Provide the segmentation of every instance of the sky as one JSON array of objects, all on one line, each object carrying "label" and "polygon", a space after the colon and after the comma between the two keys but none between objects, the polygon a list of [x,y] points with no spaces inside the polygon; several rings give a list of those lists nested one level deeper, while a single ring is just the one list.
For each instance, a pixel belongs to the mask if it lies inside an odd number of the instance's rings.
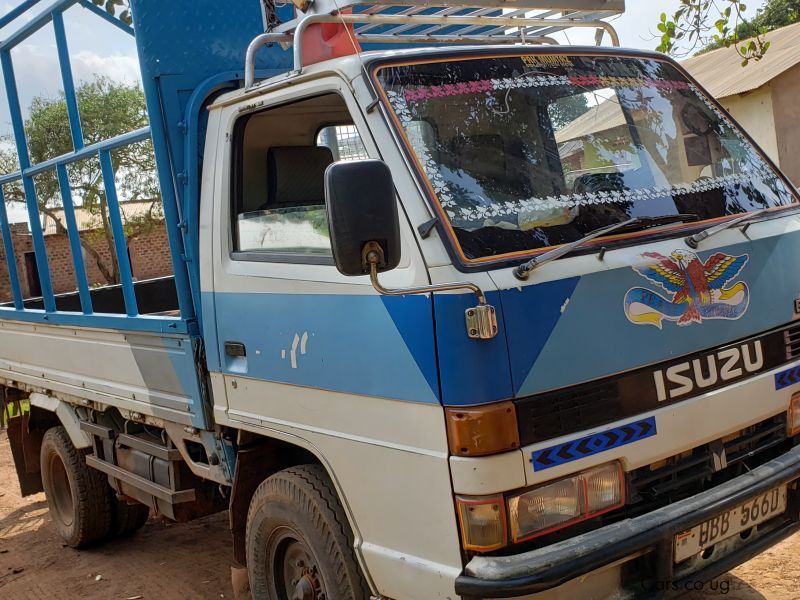
[{"label": "sky", "polygon": [[[626,0],[626,10],[624,14],[606,20],[613,24],[618,33],[623,47],[653,50],[659,44],[657,26],[661,13],[673,14],[680,4],[679,0]],[[581,30],[573,29],[564,34],[554,36],[562,43],[583,44],[594,45],[594,30]],[[751,16],[764,5],[764,0],[748,1],[746,15]]]},{"label": "sky", "polygon": [[[79,6],[74,6],[65,12],[65,25],[75,83],[92,80],[98,74],[129,83],[138,81],[140,76],[134,41],[131,37]],[[54,36],[51,26],[47,26],[32,36],[12,51],[19,94],[24,114],[32,99],[40,95],[56,97],[62,89]],[[621,46],[653,50],[658,44],[656,25],[662,12],[673,13],[679,4],[679,0],[627,0],[627,10],[623,15],[610,19],[620,35]],[[594,30],[574,29],[554,36],[562,43],[594,45]],[[0,135],[11,133],[10,117],[3,90],[0,96]],[[22,207],[10,207],[9,218],[14,221],[28,220]],[[21,0],[0,0],[0,15],[4,15]],[[56,0],[45,0],[28,12],[33,16],[43,11]],[[762,5],[764,0],[748,2],[748,14],[753,14]],[[12,25],[0,31],[0,39],[5,38],[16,26]],[[0,80],[0,90],[4,86]]]}]

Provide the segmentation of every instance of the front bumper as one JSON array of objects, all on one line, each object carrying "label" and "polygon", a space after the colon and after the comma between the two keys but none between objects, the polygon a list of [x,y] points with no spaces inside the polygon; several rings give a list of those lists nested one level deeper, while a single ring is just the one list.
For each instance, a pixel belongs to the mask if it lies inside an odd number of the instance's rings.
[{"label": "front bumper", "polygon": [[[800,445],[777,458],[745,474],[702,493],[633,519],[629,519],[532,551],[505,557],[474,557],[456,581],[455,592],[465,598],[510,598],[529,595],[552,589],[569,581],[630,557],[655,552],[657,576],[660,582],[673,582],[669,589],[682,589],[673,572],[673,544],[674,536],[714,516],[733,508],[766,491],[800,478]],[[790,490],[787,512],[772,521],[781,521],[767,533],[689,575],[694,582],[713,579],[756,555],[800,529],[798,492]]]}]

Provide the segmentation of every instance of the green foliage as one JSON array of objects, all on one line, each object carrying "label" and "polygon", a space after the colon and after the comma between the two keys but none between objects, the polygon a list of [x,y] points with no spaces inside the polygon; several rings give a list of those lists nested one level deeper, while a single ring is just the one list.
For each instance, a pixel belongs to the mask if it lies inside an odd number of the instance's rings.
[{"label": "green foliage", "polygon": [[589,109],[588,101],[585,95],[580,94],[563,97],[548,106],[548,113],[554,128],[558,130],[570,123],[588,111]]},{"label": "green foliage", "polygon": [[[104,77],[99,77],[78,87],[77,96],[85,145],[90,145],[148,125],[144,93],[137,85],[126,85]],[[57,98],[37,97],[32,101],[25,126],[31,160],[35,164],[72,151],[72,140],[68,122],[66,102],[63,93]],[[118,194],[128,200],[157,197],[159,192],[154,173],[154,158],[149,144],[139,144],[121,148],[112,153],[112,162],[118,175]],[[95,161],[83,161],[70,167],[70,179],[75,194],[83,198],[84,205],[90,208],[102,193],[102,180],[97,177],[97,165]],[[40,200],[48,205],[61,202],[56,182],[42,178],[37,184]]]},{"label": "green foliage", "polygon": [[0,403],[0,427],[4,427],[8,426],[8,422],[13,418],[19,418],[26,413],[30,413],[30,405],[28,400],[21,400],[9,403],[4,406]]},{"label": "green foliage", "polygon": [[105,9],[110,14],[113,16],[117,16],[120,20],[129,25],[132,25],[132,21],[129,4],[127,0],[92,0],[93,4]]},{"label": "green foliage", "polygon": [[[745,40],[800,21],[800,0],[767,0],[765,5],[751,21],[739,23],[731,37],[738,40]],[[699,54],[723,47],[731,46],[730,40],[726,42],[721,40],[713,40],[698,52]],[[764,42],[764,52],[769,46],[769,42]]]},{"label": "green foliage", "polygon": [[[85,145],[90,145],[146,126],[148,122],[144,94],[139,86],[120,83],[104,77],[80,85],[76,90]],[[116,178],[116,187],[120,201],[150,200],[149,210],[140,216],[123,219],[126,239],[132,239],[148,232],[163,216],[152,145],[149,141],[118,148],[111,155]],[[109,283],[117,282],[118,276],[104,187],[98,159],[92,158],[73,163],[67,168],[74,202],[90,212],[96,232],[91,236],[81,236],[84,249],[91,255]],[[70,152],[73,148],[65,98],[63,92],[56,98],[36,97],[31,104],[25,126],[31,162],[36,164]],[[54,171],[50,170],[35,178],[40,212],[51,217],[60,231],[67,231],[58,210],[62,204],[59,187]],[[13,138],[4,135],[0,140],[0,173],[14,172],[19,169]],[[104,238],[113,259],[106,265],[93,245]],[[24,202],[24,194],[20,186],[6,186],[6,200]]]},{"label": "green foliage", "polygon": [[326,237],[330,237],[326,211],[323,208],[322,210],[310,211],[308,219],[313,229],[318,233]]},{"label": "green foliage", "polygon": [[[800,0],[768,0],[766,5],[751,21],[744,17],[747,5],[739,0],[680,0],[680,6],[673,15],[661,14],[657,28],[661,36],[657,50],[679,56],[687,55],[700,48],[714,48],[735,46],[742,59],[742,66],[746,66],[751,60],[759,61],[769,49],[770,44],[764,37],[767,32],[781,26],[796,22],[800,6]],[[683,51],[679,50],[679,43],[684,46],[688,45],[688,50]]]}]

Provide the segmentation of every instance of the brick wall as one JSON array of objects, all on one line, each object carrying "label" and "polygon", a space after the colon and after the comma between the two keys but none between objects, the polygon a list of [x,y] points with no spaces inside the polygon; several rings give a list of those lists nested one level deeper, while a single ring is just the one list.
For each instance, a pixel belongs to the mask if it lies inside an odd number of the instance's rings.
[{"label": "brick wall", "polygon": [[[162,221],[149,232],[137,238],[129,240],[128,246],[133,275],[138,281],[172,274],[172,267],[166,232]],[[64,234],[53,234],[45,237],[46,246],[54,293],[59,294],[76,290],[76,282],[68,236]],[[26,262],[26,253],[33,253],[32,240],[26,223],[11,224],[17,268],[23,296],[27,298],[35,296],[29,285],[29,274]],[[82,239],[98,252],[107,268],[111,266],[110,254],[104,238],[97,232],[81,232]],[[4,247],[0,245],[0,302],[7,302],[13,299],[8,273]],[[105,285],[106,281],[92,256],[84,251],[84,262],[90,286]],[[32,254],[28,261],[34,260]]]}]

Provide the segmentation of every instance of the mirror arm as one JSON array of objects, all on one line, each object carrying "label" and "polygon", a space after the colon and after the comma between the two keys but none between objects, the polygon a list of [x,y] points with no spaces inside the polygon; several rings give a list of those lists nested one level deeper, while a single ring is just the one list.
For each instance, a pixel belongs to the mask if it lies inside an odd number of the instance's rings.
[{"label": "mirror arm", "polygon": [[412,294],[418,294],[431,292],[448,291],[460,289],[469,289],[477,296],[478,304],[482,306],[487,304],[484,292],[477,285],[467,282],[457,282],[442,284],[427,285],[398,289],[393,289],[385,288],[378,280],[378,261],[374,262],[370,259],[370,277],[373,287],[380,293],[384,295],[397,296]]},{"label": "mirror arm", "polygon": [[467,289],[471,291],[477,296],[478,306],[465,310],[466,325],[468,337],[475,339],[491,339],[496,336],[498,329],[495,308],[487,303],[486,296],[480,287],[470,282],[458,282],[428,285],[397,289],[386,288],[378,281],[378,269],[384,261],[382,248],[375,242],[370,242],[365,245],[362,253],[364,265],[369,265],[371,283],[375,290],[384,295],[395,296]]}]

